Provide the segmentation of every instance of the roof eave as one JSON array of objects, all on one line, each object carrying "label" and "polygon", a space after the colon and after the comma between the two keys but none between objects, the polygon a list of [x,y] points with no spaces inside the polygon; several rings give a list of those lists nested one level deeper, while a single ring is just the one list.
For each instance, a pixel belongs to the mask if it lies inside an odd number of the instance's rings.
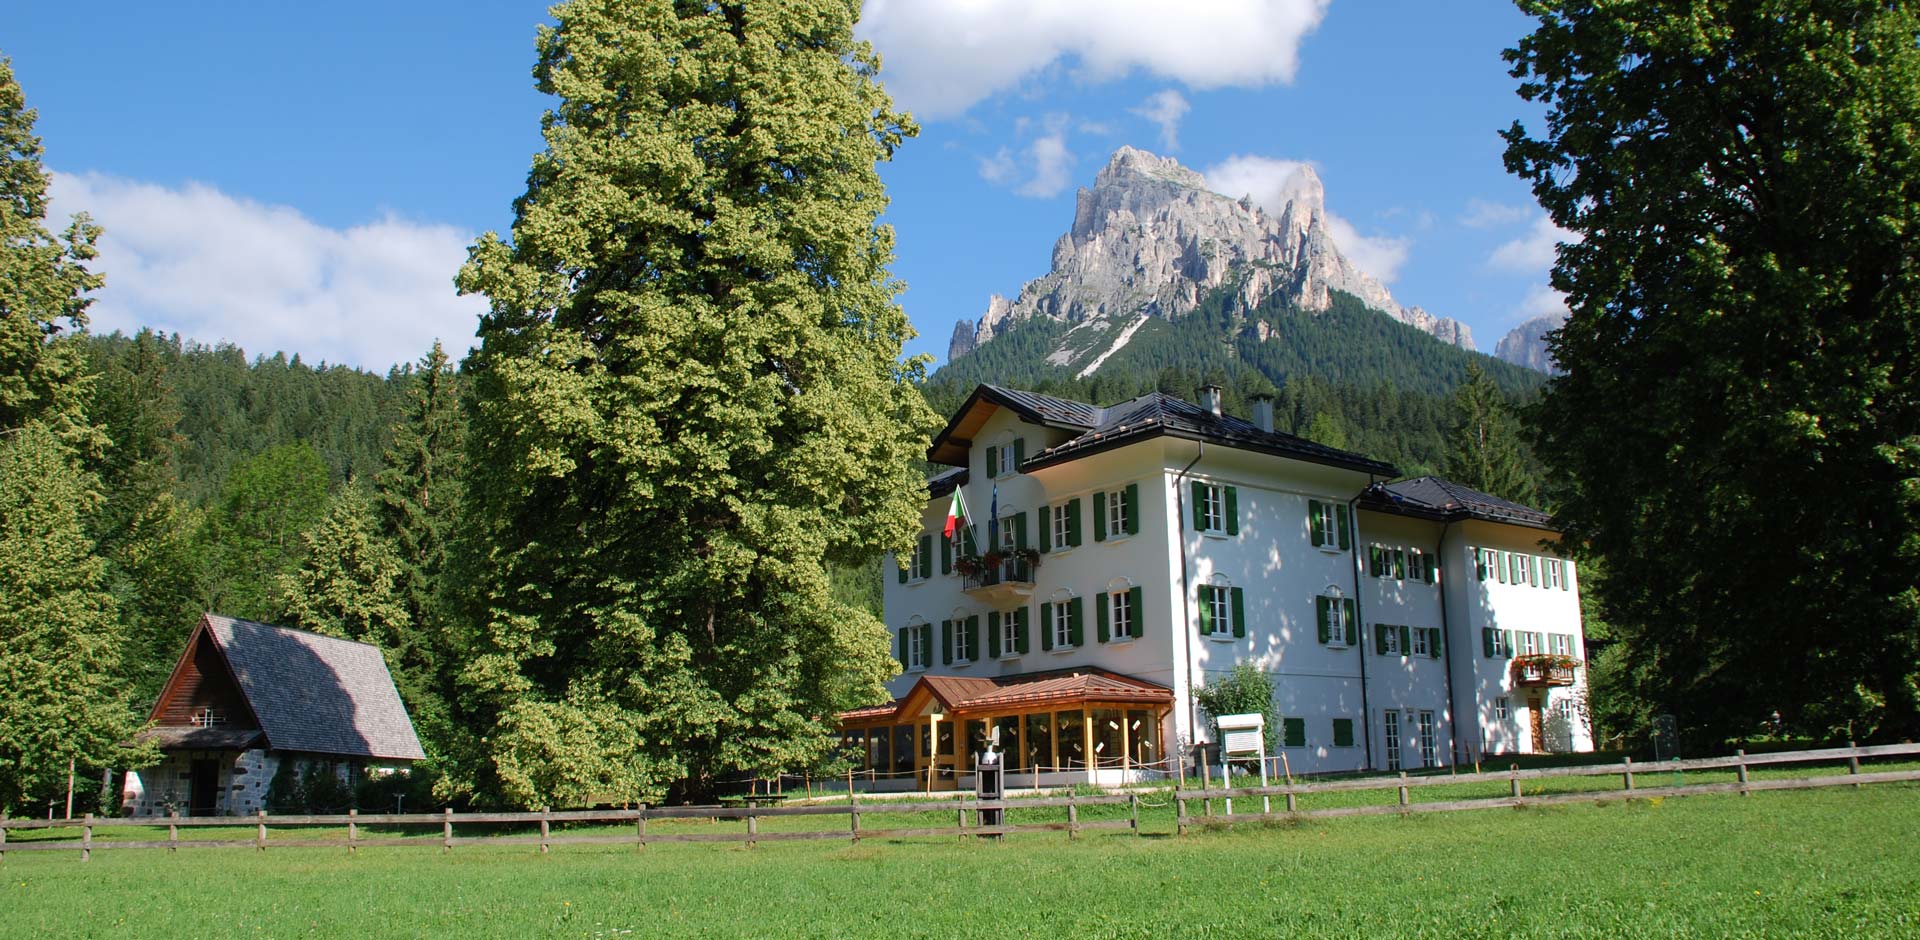
[{"label": "roof eave", "polygon": [[1364,458],[1342,460],[1280,448],[1223,439],[1156,424],[1145,428],[1116,435],[1067,452],[1033,458],[1020,468],[1022,472],[1045,468],[1161,436],[1243,450],[1379,476],[1392,477],[1399,475],[1398,469],[1389,464]]}]

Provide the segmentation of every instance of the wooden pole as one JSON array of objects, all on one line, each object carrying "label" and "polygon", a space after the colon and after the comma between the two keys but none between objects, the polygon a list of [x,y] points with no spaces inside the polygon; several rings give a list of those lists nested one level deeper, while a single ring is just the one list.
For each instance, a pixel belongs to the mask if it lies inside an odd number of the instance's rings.
[{"label": "wooden pole", "polygon": [[748,815],[746,818],[748,835],[747,848],[752,849],[756,847],[757,843],[756,837],[758,833],[757,815]]},{"label": "wooden pole", "polygon": [[1740,795],[1744,797],[1750,796],[1751,792],[1748,788],[1748,770],[1746,762],[1744,749],[1737,749],[1736,758],[1738,762],[1736,766],[1736,772]]},{"label": "wooden pole", "polygon": [[1176,807],[1176,836],[1185,836],[1188,825],[1187,803],[1177,788],[1174,795]]},{"label": "wooden pole", "polygon": [[1287,789],[1285,796],[1285,801],[1286,811],[1290,814],[1297,813],[1297,794],[1293,791],[1294,784],[1290,777],[1286,782]]},{"label": "wooden pole", "polygon": [[1139,820],[1139,807],[1140,803],[1138,794],[1130,794],[1129,800],[1130,808],[1130,827],[1135,835],[1140,835]]},{"label": "wooden pole", "polygon": [[1631,793],[1635,788],[1633,772],[1633,763],[1631,757],[1625,757],[1623,760],[1624,764],[1623,785],[1625,791]]},{"label": "wooden pole", "polygon": [[0,861],[4,861],[6,840],[6,829],[4,825],[4,818],[0,818]]},{"label": "wooden pole", "polygon": [[[1200,773],[1203,792],[1211,789],[1210,770],[1210,763],[1206,758],[1203,744],[1199,755],[1200,763]],[[1210,798],[1203,797],[1203,813],[1210,818],[1213,814]]]},{"label": "wooden pole", "polygon": [[636,844],[637,850],[644,850],[646,846],[647,804],[643,803],[636,804],[639,814],[635,817],[636,835]]},{"label": "wooden pole", "polygon": [[1522,795],[1517,763],[1510,764],[1510,789],[1511,797],[1516,800],[1520,800]]},{"label": "wooden pole", "polygon": [[93,831],[93,817],[91,813],[86,813],[84,819],[82,847],[82,862],[90,860]]},{"label": "wooden pole", "polygon": [[168,849],[170,853],[177,852],[178,844],[178,825],[179,813],[176,809],[169,812],[169,844]]},{"label": "wooden pole", "polygon": [[[1850,775],[1858,775],[1860,772],[1860,764],[1858,754],[1850,754],[1848,761],[1849,767],[1848,771]],[[1855,741],[1849,739],[1848,746],[1849,750],[1857,749],[1857,745]],[[1854,789],[1859,789],[1860,784],[1854,784]]]},{"label": "wooden pole", "polygon": [[258,851],[262,851],[266,848],[267,834],[266,820],[267,814],[265,809],[257,810],[257,822],[256,847]]},{"label": "wooden pole", "polygon": [[453,810],[447,806],[443,811],[443,852],[449,852],[453,846]]},{"label": "wooden pole", "polygon": [[348,845],[350,854],[357,854],[357,841],[358,837],[357,824],[357,808],[350,808],[348,812]]},{"label": "wooden pole", "polygon": [[1068,836],[1071,841],[1077,836],[1079,830],[1077,806],[1074,801],[1074,794],[1070,789],[1067,796],[1068,832]]},{"label": "wooden pole", "polygon": [[540,811],[541,817],[539,822],[540,840],[539,850],[541,854],[548,854],[550,850],[549,840],[550,836],[550,807],[544,805]]},{"label": "wooden pole", "polygon": [[1400,783],[1398,787],[1398,801],[1401,808],[1402,816],[1406,815],[1410,800],[1409,789],[1407,782],[1408,776],[1407,772],[1403,771],[1400,774]]},{"label": "wooden pole", "polygon": [[72,811],[75,773],[75,759],[70,756],[65,807],[65,819],[72,820]]}]

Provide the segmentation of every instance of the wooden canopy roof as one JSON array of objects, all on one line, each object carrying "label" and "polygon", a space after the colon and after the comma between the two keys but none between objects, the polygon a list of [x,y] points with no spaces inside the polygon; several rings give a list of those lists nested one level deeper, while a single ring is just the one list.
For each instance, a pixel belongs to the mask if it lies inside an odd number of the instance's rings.
[{"label": "wooden canopy roof", "polygon": [[1091,666],[1069,669],[994,678],[941,675],[923,676],[905,695],[888,704],[853,710],[837,716],[843,725],[899,724],[931,710],[954,718],[1048,710],[1094,704],[1170,705],[1174,699],[1171,689],[1143,680]]}]

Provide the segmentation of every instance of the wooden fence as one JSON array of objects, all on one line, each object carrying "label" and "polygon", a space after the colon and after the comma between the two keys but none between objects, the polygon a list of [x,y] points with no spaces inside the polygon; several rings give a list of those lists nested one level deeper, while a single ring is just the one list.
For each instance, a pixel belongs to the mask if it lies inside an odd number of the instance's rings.
[{"label": "wooden fence", "polygon": [[[850,798],[847,803],[782,806],[678,806],[612,810],[470,813],[271,815],[263,811],[252,817],[205,817],[85,818],[76,820],[0,820],[0,858],[17,851],[77,851],[85,861],[95,849],[269,847],[269,827],[344,827],[345,838],[301,838],[279,844],[306,847],[438,846],[447,851],[460,844],[537,846],[543,854],[555,845],[702,842],[756,843],[778,841],[999,835],[1064,830],[1070,839],[1087,830],[1140,830],[1141,793],[997,800],[953,799],[911,802]],[[1860,760],[1920,756],[1920,743],[1823,749],[1647,763],[1622,763],[1464,774],[1378,776],[1265,786],[1185,788],[1180,780],[1171,791],[1177,835],[1195,825],[1229,825],[1240,822],[1440,812],[1715,793],[1802,789],[1920,781],[1920,770],[1862,772]],[[1506,782],[1509,793],[1500,797],[1413,803],[1409,794],[1419,787]],[[1619,777],[1619,789],[1525,795],[1523,782],[1568,777]],[[1301,809],[1299,801],[1317,794],[1397,790],[1397,803]],[[1757,780],[1748,778],[1753,766],[1846,762],[1845,774]],[[871,829],[862,827],[862,815],[953,814],[953,826]],[[744,831],[697,833],[648,831],[648,821],[744,819]],[[1022,811],[1065,809],[1063,822],[980,825],[982,810]],[[847,824],[832,829],[761,832],[761,819],[842,815]],[[1734,782],[1643,786],[1640,777],[1715,770],[1734,770]],[[96,840],[95,829],[163,827],[168,829],[168,839]],[[80,829],[80,839],[7,842],[9,830]],[[251,839],[179,839],[181,828],[251,829]],[[439,835],[365,835],[366,826],[439,826]],[[621,834],[553,832],[555,823],[633,826]],[[456,824],[470,832],[476,826],[537,827],[538,834],[455,835]],[[1081,820],[1083,808],[1127,805],[1127,818]],[[1260,812],[1233,812],[1235,799],[1261,802]],[[1212,801],[1223,800],[1225,813],[1212,814]],[[1203,815],[1195,818],[1190,803],[1201,802]]]}]

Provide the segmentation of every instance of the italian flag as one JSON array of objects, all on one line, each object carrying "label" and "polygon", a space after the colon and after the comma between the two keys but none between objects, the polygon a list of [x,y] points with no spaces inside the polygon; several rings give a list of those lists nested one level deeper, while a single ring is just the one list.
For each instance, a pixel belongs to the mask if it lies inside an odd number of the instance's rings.
[{"label": "italian flag", "polygon": [[959,526],[968,524],[970,513],[965,503],[962,490],[956,485],[945,524],[944,534],[950,540]]}]

